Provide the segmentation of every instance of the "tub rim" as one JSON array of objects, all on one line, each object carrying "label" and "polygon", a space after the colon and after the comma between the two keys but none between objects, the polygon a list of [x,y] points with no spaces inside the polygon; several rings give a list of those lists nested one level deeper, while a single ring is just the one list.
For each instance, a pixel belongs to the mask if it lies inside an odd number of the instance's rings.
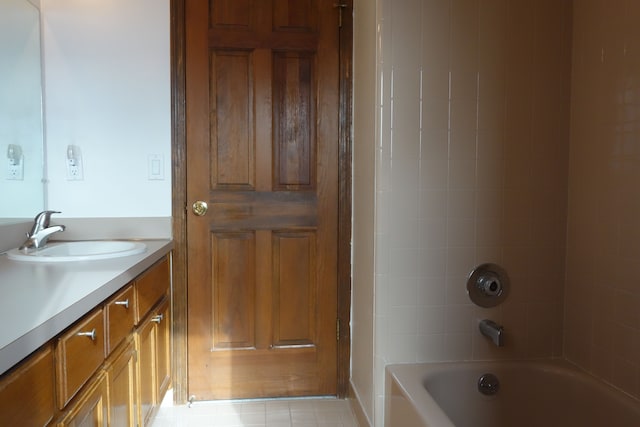
[{"label": "tub rim", "polygon": [[[443,410],[424,386],[424,374],[417,381],[415,378],[415,369],[419,367],[424,367],[436,365],[452,365],[468,362],[436,362],[432,363],[418,363],[396,364],[387,365],[385,369],[387,373],[405,398],[410,404],[425,425],[428,426],[432,424],[443,427],[456,427]],[[391,384],[384,386],[388,390],[385,392],[387,400],[391,398],[390,390]]]},{"label": "tub rim", "polygon": [[[543,359],[515,359],[493,360],[471,360],[391,364],[385,367],[387,378],[392,380],[426,426],[451,427],[456,427],[450,418],[435,400],[425,385],[426,377],[429,372],[444,372],[465,367],[472,369],[485,369],[489,371],[495,367],[502,368],[512,368],[521,365],[534,365],[538,369],[560,373],[571,376],[579,376],[588,381],[593,381],[607,388],[609,392],[615,392],[624,404],[640,404],[640,400],[569,361],[563,358],[547,358]],[[386,384],[385,389],[385,398],[391,398],[390,390],[391,384]]]}]

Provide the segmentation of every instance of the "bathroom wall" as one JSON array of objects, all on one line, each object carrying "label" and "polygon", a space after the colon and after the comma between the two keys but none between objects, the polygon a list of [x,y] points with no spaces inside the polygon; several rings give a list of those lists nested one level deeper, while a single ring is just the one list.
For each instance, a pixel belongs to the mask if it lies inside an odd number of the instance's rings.
[{"label": "bathroom wall", "polygon": [[[377,0],[374,18],[378,33],[375,55],[376,81],[367,89],[376,95],[375,141],[357,132],[367,125],[355,119],[355,146],[371,144],[376,152],[374,178],[367,183],[354,177],[354,194],[375,188],[373,305],[358,299],[358,276],[366,278],[366,266],[354,263],[354,312],[370,310],[373,317],[373,396],[369,396],[369,383],[354,374],[352,386],[365,402],[374,398],[373,411],[366,402],[362,406],[377,427],[383,423],[384,367],[389,363],[561,356],[562,348],[563,303],[569,133],[571,6],[570,0],[513,1],[499,0]],[[508,271],[512,284],[509,300],[496,309],[481,309],[470,303],[466,293],[466,278],[478,263],[497,262]],[[486,317],[505,325],[506,346],[498,349],[478,333],[477,322]],[[369,106],[368,92],[356,84],[355,111]],[[356,36],[355,81],[359,81],[359,51],[372,46]],[[368,236],[359,235],[354,229],[354,260]],[[354,174],[369,159],[354,153]],[[354,208],[354,225],[363,217],[366,224],[369,214]],[[354,331],[354,347],[369,343]],[[355,3],[356,24],[359,8],[374,8]],[[362,68],[374,65],[368,56]]]},{"label": "bathroom wall", "polygon": [[[105,217],[171,217],[171,132],[169,0],[106,1],[62,0],[42,0],[45,83],[45,116],[48,175],[47,195],[49,208],[62,211],[64,217],[80,218]],[[82,154],[84,179],[80,181],[67,180],[66,158],[68,145],[76,145]],[[150,178],[149,155],[159,160],[161,175]]]},{"label": "bathroom wall", "polygon": [[570,160],[567,268],[564,353],[566,357],[636,397],[640,397],[640,246],[640,29],[640,3],[632,0],[594,0],[574,2],[574,22]]},{"label": "bathroom wall", "polygon": [[374,307],[375,235],[375,196],[376,142],[379,138],[378,126],[371,125],[378,121],[376,70],[376,47],[378,38],[376,22],[376,2],[354,1],[354,74],[353,89],[356,100],[353,112],[353,128],[355,143],[353,147],[353,187],[352,266],[351,363],[351,386],[370,423],[374,407],[374,385],[373,381],[374,345]]}]

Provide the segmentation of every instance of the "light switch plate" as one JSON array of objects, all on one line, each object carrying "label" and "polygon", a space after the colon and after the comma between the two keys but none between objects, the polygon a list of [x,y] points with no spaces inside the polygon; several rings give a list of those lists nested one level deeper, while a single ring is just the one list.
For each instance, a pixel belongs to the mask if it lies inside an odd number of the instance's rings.
[{"label": "light switch plate", "polygon": [[148,180],[164,180],[164,162],[163,155],[159,154],[148,154]]}]

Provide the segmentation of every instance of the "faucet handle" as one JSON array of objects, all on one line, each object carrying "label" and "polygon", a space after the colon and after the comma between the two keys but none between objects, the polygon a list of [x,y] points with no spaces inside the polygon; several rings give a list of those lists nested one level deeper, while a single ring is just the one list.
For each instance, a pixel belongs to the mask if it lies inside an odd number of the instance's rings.
[{"label": "faucet handle", "polygon": [[48,210],[45,210],[36,215],[34,222],[43,228],[47,228],[49,225],[51,216],[54,214],[58,214],[62,212],[58,211]]}]

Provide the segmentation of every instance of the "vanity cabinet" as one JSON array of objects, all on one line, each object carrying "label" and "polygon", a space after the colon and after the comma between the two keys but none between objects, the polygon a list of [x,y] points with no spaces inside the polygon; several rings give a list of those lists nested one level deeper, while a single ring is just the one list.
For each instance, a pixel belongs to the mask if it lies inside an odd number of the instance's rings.
[{"label": "vanity cabinet", "polygon": [[134,294],[134,288],[133,284],[129,284],[122,290],[109,300],[105,305],[105,326],[107,331],[106,335],[105,358],[133,331],[135,323]]},{"label": "vanity cabinet", "polygon": [[159,305],[146,319],[139,327],[136,334],[139,352],[140,405],[141,411],[140,415],[141,425],[145,425],[149,420],[155,410],[160,404],[162,399],[168,388],[170,381],[170,318],[169,301],[166,296]]},{"label": "vanity cabinet", "polygon": [[103,309],[99,308],[79,321],[74,325],[57,340],[56,351],[56,370],[58,390],[58,409],[63,409],[70,400],[97,370],[104,361],[105,353],[104,347],[105,343]]},{"label": "vanity cabinet", "polygon": [[158,406],[166,393],[171,383],[171,318],[170,301],[167,296],[158,307],[155,315],[152,319],[156,326],[156,334],[157,338],[156,355],[157,392],[156,395],[158,398],[157,402]]},{"label": "vanity cabinet", "polygon": [[108,427],[110,424],[108,419],[109,401],[107,380],[105,371],[99,371],[98,375],[90,381],[77,398],[66,410],[61,417],[57,424],[58,427]]},{"label": "vanity cabinet", "polygon": [[171,338],[169,293],[170,285],[170,263],[167,255],[26,359],[0,377],[0,424],[39,426],[143,426],[148,424],[162,400],[170,384],[171,360]]},{"label": "vanity cabinet", "polygon": [[154,267],[149,269],[137,278],[135,282],[136,313],[135,320],[136,324],[140,324],[155,305],[168,293],[169,285],[169,259],[165,258],[157,263]]},{"label": "vanity cabinet", "polygon": [[124,345],[110,357],[105,367],[109,388],[109,417],[110,425],[115,426],[133,426],[137,425],[138,415],[138,382],[137,378],[138,366],[138,358],[134,340],[130,336]]},{"label": "vanity cabinet", "polygon": [[0,418],[5,425],[10,426],[28,425],[33,426],[45,426],[52,421],[56,412],[55,393],[54,358],[53,345],[46,345],[31,356],[24,362],[4,375],[0,382]]}]

